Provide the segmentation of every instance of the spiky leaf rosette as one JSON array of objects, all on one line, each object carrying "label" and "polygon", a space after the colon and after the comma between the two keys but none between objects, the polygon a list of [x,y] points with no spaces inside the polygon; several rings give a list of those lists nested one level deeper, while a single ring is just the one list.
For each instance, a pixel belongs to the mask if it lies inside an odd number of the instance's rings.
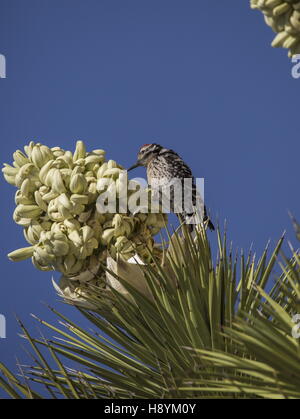
[{"label": "spiky leaf rosette", "polygon": [[[272,278],[283,240],[279,240],[270,258],[266,249],[258,261],[251,254],[246,258],[242,255],[239,262],[227,248],[226,239],[218,235],[219,256],[216,263],[213,260],[205,231],[200,231],[195,240],[188,231],[182,236],[177,233],[171,238],[169,248],[160,264],[153,266],[149,264],[134,266],[126,261],[110,261],[108,274],[111,288],[106,290],[95,288],[93,293],[86,297],[86,301],[99,307],[92,312],[86,308],[79,310],[91,323],[92,327],[83,328],[53,309],[64,327],[60,328],[37,319],[58,337],[50,339],[32,337],[22,323],[24,336],[30,343],[35,353],[36,364],[30,367],[21,367],[21,375],[28,381],[22,381],[0,364],[0,384],[11,397],[40,398],[40,394],[31,389],[30,381],[41,384],[49,393],[48,397],[81,398],[233,398],[300,398],[299,348],[300,340],[292,336],[292,327],[296,326],[291,317],[299,310],[299,276],[300,264],[298,251],[281,263],[282,274],[269,293],[268,281]],[[45,357],[43,349],[50,352],[52,359],[51,367]],[[104,293],[108,295],[101,305],[96,297]],[[75,362],[77,366],[70,368],[70,361]]]}]

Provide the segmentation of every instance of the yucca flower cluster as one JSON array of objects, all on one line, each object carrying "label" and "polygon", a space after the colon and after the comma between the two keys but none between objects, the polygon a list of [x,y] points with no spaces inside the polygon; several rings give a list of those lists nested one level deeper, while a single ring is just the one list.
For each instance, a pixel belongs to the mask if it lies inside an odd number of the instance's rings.
[{"label": "yucca flower cluster", "polygon": [[296,54],[300,54],[300,0],[251,0],[251,8],[261,10],[264,15],[266,23],[276,32],[278,33],[272,43],[272,47],[281,47],[289,49],[289,58]]},{"label": "yucca flower cluster", "polygon": [[32,142],[24,147],[25,153],[18,149],[13,155],[14,161],[12,166],[5,164],[2,170],[6,181],[18,188],[15,196],[16,208],[13,215],[15,222],[24,228],[24,235],[30,246],[12,252],[7,256],[14,261],[20,261],[31,257],[34,265],[42,271],[56,270],[63,274],[64,279],[81,282],[94,281],[99,271],[101,263],[105,264],[108,254],[113,257],[120,255],[126,260],[137,254],[144,262],[150,261],[154,245],[153,236],[165,225],[166,217],[160,214],[101,213],[97,211],[96,202],[100,194],[99,187],[102,179],[109,179],[106,190],[113,184],[116,189],[117,199],[122,188],[128,187],[121,180],[120,174],[124,169],[113,160],[106,161],[104,150],[98,149],[88,153],[83,142],[78,140],[75,152],[66,151],[59,147],[50,148],[39,143]]}]

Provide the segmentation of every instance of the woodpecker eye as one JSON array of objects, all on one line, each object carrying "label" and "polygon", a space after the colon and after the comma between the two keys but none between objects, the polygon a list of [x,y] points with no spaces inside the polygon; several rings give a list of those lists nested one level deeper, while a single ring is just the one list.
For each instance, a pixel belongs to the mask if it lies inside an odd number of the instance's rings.
[{"label": "woodpecker eye", "polygon": [[140,153],[140,154],[144,154],[145,152],[145,150],[141,150]]},{"label": "woodpecker eye", "polygon": [[146,152],[147,148],[150,144],[145,144],[141,147],[140,152],[140,154],[144,154]]}]

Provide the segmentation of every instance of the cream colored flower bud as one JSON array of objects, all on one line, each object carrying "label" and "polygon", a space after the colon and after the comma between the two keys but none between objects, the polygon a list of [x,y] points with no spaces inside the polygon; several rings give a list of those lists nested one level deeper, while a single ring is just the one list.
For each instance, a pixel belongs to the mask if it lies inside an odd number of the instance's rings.
[{"label": "cream colored flower bud", "polygon": [[58,222],[60,221],[64,221],[65,218],[64,218],[62,214],[59,210],[59,203],[56,197],[55,199],[53,199],[49,202],[48,209],[47,213],[51,220]]},{"label": "cream colored flower bud", "polygon": [[66,235],[68,233],[68,229],[67,228],[64,224],[63,222],[53,222],[50,229],[51,233],[62,233]]},{"label": "cream colored flower bud", "polygon": [[114,229],[114,236],[117,237],[124,236],[126,232],[126,230],[124,224],[120,225],[122,226],[116,227]]},{"label": "cream colored flower bud", "polygon": [[118,168],[113,168],[111,169],[107,169],[103,175],[103,177],[109,177],[118,178],[120,174],[120,173],[122,170]]},{"label": "cream colored flower bud", "polygon": [[75,203],[73,204],[78,204],[87,205],[88,203],[88,197],[87,195],[73,194],[72,194],[70,198],[71,202]]},{"label": "cream colored flower bud", "polygon": [[38,223],[39,222],[34,221],[25,229],[24,230],[24,235],[26,239],[30,244],[34,245],[38,243],[40,238],[40,236],[43,230],[42,226]]},{"label": "cream colored flower bud", "polygon": [[107,164],[107,168],[110,169],[116,168],[117,167],[117,163],[113,160],[109,160]]},{"label": "cream colored flower bud", "polygon": [[104,230],[101,237],[102,240],[105,245],[109,244],[112,239],[114,236],[114,228],[109,228],[105,230]]},{"label": "cream colored flower bud", "polygon": [[97,179],[99,179],[103,177],[103,175],[108,168],[108,162],[107,164],[106,162],[102,164],[97,173]]},{"label": "cream colored flower bud", "polygon": [[75,153],[74,151],[73,161],[75,162],[80,159],[83,158],[85,158],[86,154],[86,148],[84,142],[80,141],[77,141],[76,146]]},{"label": "cream colored flower bud", "polygon": [[61,174],[59,169],[54,169],[53,173],[52,182],[52,189],[53,191],[58,193],[61,194],[65,192],[66,192],[66,190]]},{"label": "cream colored flower bud", "polygon": [[60,156],[62,157],[58,157],[55,161],[53,165],[53,167],[54,167],[60,170],[65,169],[69,169],[68,165],[64,159],[62,158],[65,156]]},{"label": "cream colored flower bud", "polygon": [[84,242],[86,242],[91,239],[94,235],[92,228],[88,226],[83,226],[81,230],[82,230],[82,234]]},{"label": "cream colored flower bud", "polygon": [[[28,196],[31,195],[33,195],[35,191],[39,189],[41,186],[41,184],[38,178],[34,175],[35,176],[31,176],[23,182],[20,189],[25,195],[25,191]],[[27,189],[22,189],[25,188]]]},{"label": "cream colored flower bud", "polygon": [[84,175],[82,174],[74,174],[76,175],[72,175],[70,181],[70,189],[72,193],[79,194],[83,194],[86,190],[88,186],[87,182]]},{"label": "cream colored flower bud", "polygon": [[75,215],[79,215],[83,212],[85,211],[85,205],[74,203],[73,204],[72,214]]},{"label": "cream colored flower bud", "polygon": [[80,250],[80,259],[86,259],[87,257],[91,256],[94,250],[98,248],[98,242],[94,236],[93,238],[89,239]]},{"label": "cream colored flower bud", "polygon": [[59,194],[50,190],[51,191],[47,193],[42,196],[42,198],[45,202],[49,202],[55,199],[59,196]]},{"label": "cream colored flower bud", "polygon": [[103,157],[98,155],[88,155],[85,159],[85,163],[86,165],[93,164],[97,164],[102,162],[103,161]]},{"label": "cream colored flower bud", "polygon": [[42,211],[47,212],[48,208],[48,207],[44,200],[43,200],[41,195],[39,191],[35,191],[34,195],[36,203],[41,209]]},{"label": "cream colored flower bud", "polygon": [[71,211],[73,206],[68,196],[64,193],[60,195],[59,194],[58,201],[59,203],[67,209]]},{"label": "cream colored flower bud", "polygon": [[72,177],[77,174],[83,174],[84,172],[84,167],[79,166],[75,166],[72,171],[71,176]]},{"label": "cream colored flower bud", "polygon": [[73,219],[75,215],[78,215],[82,213],[84,209],[84,206],[81,205],[76,203],[71,200],[72,195],[70,198],[68,197],[68,204],[70,205],[65,206],[66,203],[67,205],[67,202],[66,201],[64,205],[61,204],[59,204],[59,210],[63,215],[65,220],[66,219]]},{"label": "cream colored flower bud", "polygon": [[90,204],[96,201],[98,196],[97,189],[97,182],[91,182],[88,187],[88,203]]},{"label": "cream colored flower bud", "polygon": [[106,154],[104,150],[102,149],[94,149],[96,150],[92,150],[93,155],[94,154],[101,155],[105,157],[105,153]]},{"label": "cream colored flower bud", "polygon": [[65,242],[57,239],[54,241],[53,248],[53,252],[55,256],[62,256],[67,255],[69,250],[69,244]]},{"label": "cream colored flower bud", "polygon": [[79,230],[81,227],[81,225],[79,221],[75,219],[67,219],[69,220],[64,220],[64,224],[67,228],[69,232],[73,231],[74,230]]},{"label": "cream colored flower bud", "polygon": [[51,190],[50,189],[50,188],[44,185],[39,188],[39,193],[40,193],[42,197]]},{"label": "cream colored flower bud", "polygon": [[61,162],[62,164],[60,168],[64,168],[73,169],[74,164],[73,161],[73,156],[72,152],[68,151],[67,150],[64,154],[56,159],[56,163]]},{"label": "cream colored flower bud", "polygon": [[88,164],[85,166],[86,172],[86,177],[95,177],[101,165],[101,161],[100,163],[92,163]]},{"label": "cream colored flower bud", "polygon": [[94,171],[89,169],[89,170],[86,171],[84,175],[88,182],[88,179],[93,178],[93,180],[96,180],[94,176]]},{"label": "cream colored flower bud", "polygon": [[60,169],[60,172],[64,183],[67,189],[69,189],[70,182],[71,178],[72,169],[68,168],[62,168],[64,169]]},{"label": "cream colored flower bud", "polygon": [[13,218],[16,223],[17,224],[23,227],[27,227],[31,225],[32,219],[16,217],[14,215]]},{"label": "cream colored flower bud", "polygon": [[114,227],[118,227],[122,226],[123,222],[123,219],[121,215],[119,214],[115,214],[117,215],[114,215],[112,222],[112,226]]},{"label": "cream colored flower bud", "polygon": [[295,10],[293,14],[290,19],[290,24],[291,22],[292,27],[298,31],[298,36],[299,38],[300,24],[300,11]]},{"label": "cream colored flower bud", "polygon": [[36,269],[43,271],[50,271],[54,270],[54,266],[53,264],[45,265],[40,264],[36,258],[35,259],[35,254],[32,258],[32,262]]},{"label": "cream colored flower bud", "polygon": [[73,254],[69,254],[64,258],[62,258],[61,262],[57,264],[56,265],[56,269],[63,273],[65,275],[70,277],[76,275],[83,267],[83,261],[79,261]]},{"label": "cream colored flower bud", "polygon": [[291,5],[285,2],[283,2],[283,3],[277,6],[273,9],[273,15],[276,17],[281,15],[285,13],[290,10]]},{"label": "cream colored flower bud", "polygon": [[30,180],[28,178],[23,181],[21,186],[20,189],[22,195],[27,196],[34,190],[35,190],[35,185],[33,184],[31,184]]},{"label": "cream colored flower bud", "polygon": [[37,145],[33,147],[31,154],[31,160],[37,168],[42,168],[48,161],[53,159],[53,153],[50,149],[49,147],[42,145]]},{"label": "cream colored flower bud", "polygon": [[17,190],[16,194],[15,195],[15,201],[16,205],[22,204],[25,205],[35,205],[35,201],[31,195],[29,196],[23,195],[20,190]]},{"label": "cream colored flower bud", "polygon": [[[4,179],[5,177],[6,182],[13,186],[16,186],[15,181],[15,176],[11,175],[7,175],[7,174],[3,172]],[[1,170],[3,171],[3,169]]]},{"label": "cream colored flower bud", "polygon": [[33,182],[39,180],[38,171],[35,166],[31,163],[29,163],[24,165],[19,169],[19,170],[16,176],[15,181],[17,187],[21,187],[22,184],[25,179],[29,179]]},{"label": "cream colored flower bud", "polygon": [[93,230],[88,226],[83,226],[79,231],[75,230],[70,233],[68,237],[74,244],[76,248],[74,250],[77,257],[82,260],[91,255],[98,246],[98,241],[95,239]]},{"label": "cream colored flower bud", "polygon": [[71,240],[75,245],[76,246],[81,246],[82,244],[82,238],[81,238],[78,230],[72,230],[68,235],[69,240]]},{"label": "cream colored flower bud", "polygon": [[37,264],[42,267],[47,267],[47,271],[48,269],[52,270],[56,259],[54,254],[47,252],[45,248],[41,246],[37,245],[38,246],[34,246],[33,260],[36,261]]},{"label": "cream colored flower bud", "polygon": [[76,166],[81,167],[84,172],[85,168],[85,159],[83,158],[79,158],[81,159],[78,159],[75,163]]},{"label": "cream colored flower bud", "polygon": [[66,219],[72,218],[73,217],[72,212],[65,207],[61,204],[58,204],[58,211],[61,215],[63,220]]},{"label": "cream colored flower bud", "polygon": [[122,250],[126,250],[127,248],[131,246],[131,242],[125,236],[121,236],[117,238],[115,243],[114,245],[116,249],[118,252],[122,252]]},{"label": "cream colored flower bud", "polygon": [[2,169],[3,174],[5,174],[11,176],[16,176],[16,175],[19,171],[19,167],[14,167],[6,163],[4,163],[4,167]]},{"label": "cream colored flower bud", "polygon": [[29,159],[19,150],[17,150],[14,154],[13,152],[13,157],[14,161],[18,167],[22,167],[24,165],[30,163]]},{"label": "cream colored flower bud", "polygon": [[29,246],[31,247],[21,248],[16,250],[8,254],[8,258],[13,261],[16,262],[20,261],[25,260],[33,256],[34,248],[33,246]]},{"label": "cream colored flower bud", "polygon": [[40,215],[42,211],[40,207],[36,205],[25,205],[21,204],[16,207],[15,212],[16,215],[21,218],[28,218],[32,219],[36,218]]},{"label": "cream colored flower bud", "polygon": [[59,257],[67,255],[69,251],[69,243],[68,239],[66,235],[60,232],[53,232],[49,231],[51,232],[45,232],[41,233],[39,246],[45,248],[43,249],[47,249],[49,255],[59,256]]},{"label": "cream colored flower bud", "polygon": [[32,140],[29,144],[29,145],[24,146],[24,150],[27,155],[30,159],[31,156],[31,153],[33,148],[35,145],[35,144]]},{"label": "cream colored flower bud", "polygon": [[28,227],[30,224],[32,220],[29,218],[23,218],[19,216],[16,212],[16,209],[13,214],[13,218],[15,222],[19,225],[26,227]]},{"label": "cream colored flower bud", "polygon": [[[49,160],[41,169],[39,173],[39,178],[42,183],[46,184],[46,178],[50,170],[51,169],[52,169],[54,164],[54,160]],[[51,186],[51,184],[50,184],[46,186]]]},{"label": "cream colored flower bud", "polygon": [[62,148],[58,147],[54,147],[50,149],[52,150],[50,151],[52,151],[55,158],[57,158],[62,156],[66,153],[65,152]]},{"label": "cream colored flower bud", "polygon": [[103,230],[102,226],[97,222],[94,220],[90,220],[89,219],[88,224],[93,230],[94,234],[94,236],[98,242],[100,241]]}]

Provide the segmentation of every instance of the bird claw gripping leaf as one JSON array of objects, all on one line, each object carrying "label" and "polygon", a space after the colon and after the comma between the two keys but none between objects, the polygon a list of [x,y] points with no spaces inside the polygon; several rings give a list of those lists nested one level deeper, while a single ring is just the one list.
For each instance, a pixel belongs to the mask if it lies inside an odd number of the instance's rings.
[{"label": "bird claw gripping leaf", "polygon": [[[24,149],[25,153],[18,149],[13,155],[14,161],[12,166],[5,164],[2,172],[7,182],[18,188],[15,197],[16,208],[13,215],[15,222],[23,227],[25,238],[31,246],[16,250],[8,255],[11,260],[18,261],[31,258],[35,267],[43,271],[55,270],[62,273],[64,280],[73,281],[75,288],[90,281],[96,281],[96,276],[105,279],[105,274],[100,265],[105,264],[108,254],[116,258],[119,253],[127,260],[137,254],[146,262],[151,261],[152,252],[156,252],[153,237],[165,224],[167,216],[160,214],[99,213],[96,208],[96,201],[99,196],[98,185],[105,180],[108,190],[114,186],[116,191],[117,201],[120,193],[127,185],[119,174],[124,169],[113,160],[105,161],[105,150],[98,149],[88,153],[83,142],[78,140],[74,154],[57,147],[50,148],[39,143],[30,142]],[[128,191],[128,196],[134,192]]]},{"label": "bird claw gripping leaf", "polygon": [[289,49],[289,58],[296,54],[300,54],[300,0],[251,0],[251,8],[261,10],[265,17],[265,21],[277,34],[272,43],[272,47],[281,47]]}]

